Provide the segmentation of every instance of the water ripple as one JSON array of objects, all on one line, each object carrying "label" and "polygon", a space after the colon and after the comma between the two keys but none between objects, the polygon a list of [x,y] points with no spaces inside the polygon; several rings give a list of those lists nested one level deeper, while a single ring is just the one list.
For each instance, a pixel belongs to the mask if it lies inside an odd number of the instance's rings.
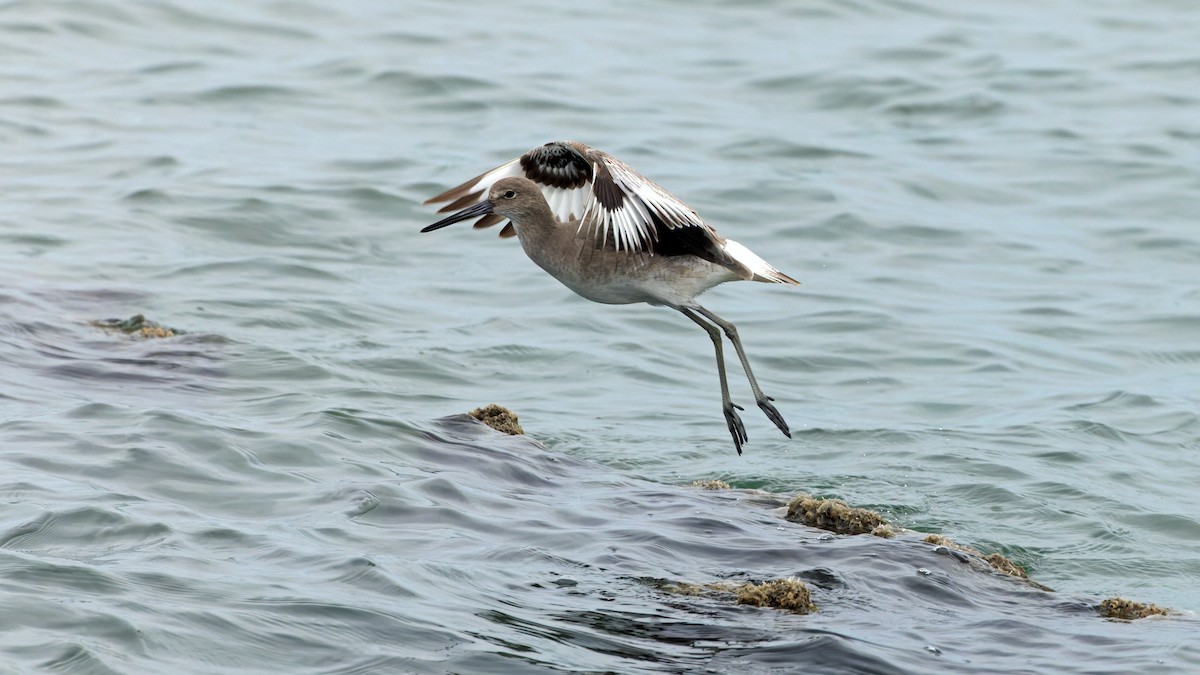
[{"label": "water ripple", "polygon": [[[93,672],[528,672],[532,671],[1189,672],[1200,668],[1190,614],[1127,623],[1098,620],[1096,601],[1117,594],[1196,611],[1200,419],[1193,375],[1200,315],[1196,93],[1179,84],[1197,71],[1194,22],[1179,3],[959,6],[918,1],[683,3],[577,7],[534,0],[472,6],[470,22],[436,3],[31,2],[0,5],[7,92],[0,99],[5,198],[0,208],[0,496],[0,652],[11,669]],[[704,295],[705,305],[738,325],[761,383],[793,425],[789,440],[758,414],[732,359],[731,396],[742,405],[751,441],[741,459],[729,447],[708,338],[676,313],[653,307],[600,307],[573,297],[523,256],[518,243],[466,228],[418,234],[435,216],[421,201],[538,143],[566,136],[616,153],[697,208],[708,221],[804,282],[796,290],[735,283]],[[801,490],[872,506],[903,527],[939,532],[1018,560],[1056,594],[975,569],[969,557],[905,534],[894,540],[831,536],[780,519],[781,501]],[[821,611],[805,617],[665,591],[672,583],[738,583],[794,575],[809,584]],[[495,400],[517,410],[532,438],[497,436],[456,414]],[[93,321],[141,314],[178,331],[171,338],[104,332]],[[742,489],[713,492],[675,486],[716,476]]]}]

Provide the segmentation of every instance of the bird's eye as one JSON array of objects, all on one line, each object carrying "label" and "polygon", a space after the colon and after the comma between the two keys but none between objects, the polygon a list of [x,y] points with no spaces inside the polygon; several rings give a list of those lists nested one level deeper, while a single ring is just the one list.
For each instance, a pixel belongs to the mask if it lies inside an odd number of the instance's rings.
[{"label": "bird's eye", "polygon": [[502,196],[507,199],[511,199],[515,197],[517,193],[513,190],[508,190],[504,192]]}]

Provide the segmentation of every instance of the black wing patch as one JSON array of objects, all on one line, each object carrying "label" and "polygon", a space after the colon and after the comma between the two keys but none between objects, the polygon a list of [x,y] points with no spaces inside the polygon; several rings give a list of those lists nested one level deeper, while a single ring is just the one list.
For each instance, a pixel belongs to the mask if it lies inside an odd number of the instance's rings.
[{"label": "black wing patch", "polygon": [[692,255],[719,265],[729,265],[730,259],[705,228],[693,227],[670,228],[664,225],[658,215],[652,216],[654,223],[652,230],[656,235],[656,239],[652,246],[653,252],[658,255],[669,256]]},{"label": "black wing patch", "polygon": [[561,189],[574,189],[584,187],[592,178],[592,164],[574,148],[562,142],[551,142],[529,151],[520,157],[520,164],[527,177],[535,182]]},{"label": "black wing patch", "polygon": [[621,209],[625,202],[626,197],[625,193],[617,184],[604,162],[599,162],[595,165],[596,171],[592,186],[592,195],[606,211],[613,212]]}]

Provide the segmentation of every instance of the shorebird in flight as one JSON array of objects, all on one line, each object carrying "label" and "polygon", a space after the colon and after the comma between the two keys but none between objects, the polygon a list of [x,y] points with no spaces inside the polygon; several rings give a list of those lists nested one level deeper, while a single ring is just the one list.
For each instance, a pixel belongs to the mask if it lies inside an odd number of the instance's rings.
[{"label": "shorebird in flight", "polygon": [[689,206],[611,155],[574,141],[549,142],[426,201],[430,203],[450,202],[438,212],[458,211],[420,231],[429,232],[477,216],[476,229],[508,221],[499,233],[502,238],[516,235],[529,258],[573,291],[589,300],[609,304],[646,303],[674,308],[706,330],[715,348],[724,416],[739,456],[748,437],[736,405],[730,399],[720,331],[732,342],[759,408],[790,439],[789,425],[757,384],[735,326],[698,304],[694,298],[714,286],[728,281],[743,280],[798,285],[797,281],[778,270],[738,242],[722,237]]}]

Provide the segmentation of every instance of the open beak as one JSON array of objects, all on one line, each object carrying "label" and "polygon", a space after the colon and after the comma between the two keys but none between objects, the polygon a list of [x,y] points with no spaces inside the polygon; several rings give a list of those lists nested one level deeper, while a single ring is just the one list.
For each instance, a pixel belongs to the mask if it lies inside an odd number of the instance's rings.
[{"label": "open beak", "polygon": [[485,216],[493,213],[494,204],[488,198],[483,201],[449,216],[439,221],[425,227],[421,231],[422,233],[429,232],[439,229],[458,222],[479,216]]}]

